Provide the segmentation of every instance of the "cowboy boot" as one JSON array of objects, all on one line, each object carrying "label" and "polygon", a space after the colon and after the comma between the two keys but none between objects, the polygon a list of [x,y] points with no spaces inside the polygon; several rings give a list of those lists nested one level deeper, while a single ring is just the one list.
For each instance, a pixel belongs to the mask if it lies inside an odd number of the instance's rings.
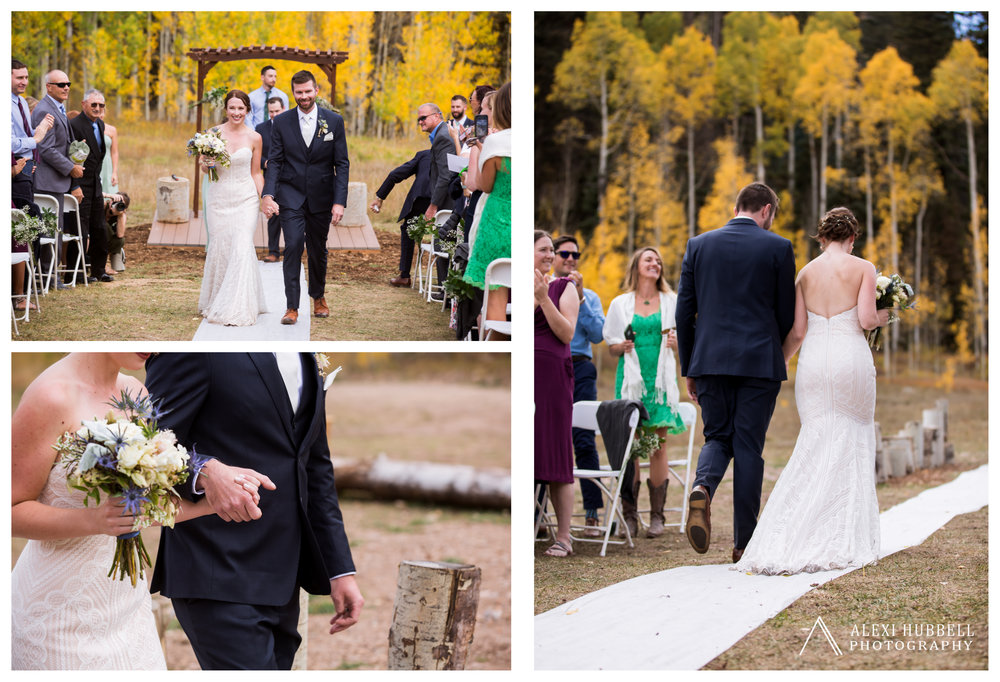
[{"label": "cowboy boot", "polygon": [[[638,524],[637,501],[640,486],[640,482],[637,479],[632,486],[632,501],[628,501],[623,495],[621,500],[623,515],[630,537],[634,539],[638,537]],[[620,537],[625,537],[625,532],[623,528],[619,533]]]},{"label": "cowboy boot", "polygon": [[664,508],[666,496],[666,490],[669,479],[665,479],[663,483],[659,486],[654,487],[650,479],[647,479],[647,483],[650,501],[650,523],[647,533],[647,538],[654,538],[663,534],[664,530]]}]

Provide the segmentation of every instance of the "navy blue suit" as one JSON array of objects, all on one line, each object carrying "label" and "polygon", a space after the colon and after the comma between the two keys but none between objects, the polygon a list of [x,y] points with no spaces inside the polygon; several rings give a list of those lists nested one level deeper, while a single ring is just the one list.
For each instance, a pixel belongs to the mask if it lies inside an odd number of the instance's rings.
[{"label": "navy blue suit", "polygon": [[416,176],[408,192],[397,220],[401,221],[400,230],[401,251],[399,268],[401,277],[409,277],[410,273],[415,242],[409,237],[405,220],[424,214],[430,202],[431,189],[430,180],[431,152],[429,148],[420,151],[411,159],[391,171],[376,192],[376,196],[384,200],[396,185],[410,177]]},{"label": "navy blue suit", "polygon": [[759,227],[751,218],[734,218],[721,228],[689,239],[683,261],[675,316],[682,376],[694,378],[704,426],[705,445],[700,452],[695,485],[703,485],[712,497],[732,458],[734,462],[734,504],[735,548],[744,549],[755,528],[760,505],[764,440],[781,382],[787,378],[781,346],[794,321],[794,257],[791,242]]},{"label": "navy blue suit", "polygon": [[[314,594],[330,594],[330,579],[355,570],[338,502],[327,439],[323,389],[312,354],[301,354],[303,383],[298,411],[294,414],[273,353],[188,353],[154,354],[147,362],[147,388],[167,412],[159,424],[174,431],[180,444],[230,465],[251,468],[268,476],[276,484],[276,491],[260,490],[261,519],[246,523],[225,522],[213,514],[185,522],[162,532],[151,589],[172,598],[178,615],[203,668],[289,668],[297,645],[298,586]],[[179,492],[185,499],[194,499],[190,481]]]},{"label": "navy blue suit", "polygon": [[[280,219],[279,215],[274,215],[269,217],[267,223],[268,245],[268,253],[276,256],[280,256]],[[256,126],[256,132],[261,135],[262,140],[261,159],[261,166],[262,172],[266,173],[267,161],[269,157],[272,128],[272,120],[268,119]]]},{"label": "navy blue suit", "polygon": [[274,117],[263,195],[271,195],[279,206],[280,223],[285,239],[285,254],[283,266],[288,309],[298,309],[300,293],[299,277],[303,247],[308,247],[309,278],[308,282],[309,296],[315,299],[324,296],[327,259],[326,243],[331,221],[331,209],[334,204],[346,205],[348,192],[349,162],[343,119],[340,115],[317,106],[316,130],[307,147],[301,135],[297,107]]}]

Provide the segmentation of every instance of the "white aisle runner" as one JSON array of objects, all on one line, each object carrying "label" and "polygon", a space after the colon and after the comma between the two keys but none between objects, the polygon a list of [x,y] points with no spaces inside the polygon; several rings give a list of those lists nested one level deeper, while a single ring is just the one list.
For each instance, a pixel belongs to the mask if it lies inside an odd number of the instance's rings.
[{"label": "white aisle runner", "polygon": [[[856,569],[787,576],[754,576],[729,570],[732,564],[682,567],[631,579],[589,594],[534,617],[535,669],[687,669],[699,669],[811,589]],[[881,514],[881,558],[911,546],[918,545],[956,515],[973,512],[988,504],[988,465],[959,475],[953,482],[929,489]],[[615,561],[612,553],[598,561]]]},{"label": "white aisle runner", "polygon": [[212,324],[203,319],[194,337],[194,341],[306,341],[310,340],[311,301],[308,295],[304,269],[300,270],[300,290],[299,318],[295,325],[282,325],[280,321],[286,310],[286,303],[282,270],[282,263],[266,263],[258,261],[261,274],[267,308],[269,312],[258,316],[256,324],[252,326],[242,327]]}]

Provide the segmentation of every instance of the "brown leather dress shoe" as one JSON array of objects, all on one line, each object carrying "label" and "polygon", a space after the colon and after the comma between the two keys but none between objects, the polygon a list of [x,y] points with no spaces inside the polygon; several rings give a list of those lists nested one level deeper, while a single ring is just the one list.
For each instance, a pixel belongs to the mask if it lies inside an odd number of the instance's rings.
[{"label": "brown leather dress shoe", "polygon": [[297,323],[298,313],[296,309],[287,309],[285,314],[281,320],[281,324],[286,325],[292,325]]},{"label": "brown leather dress shoe", "polygon": [[739,549],[734,547],[732,551],[732,559],[733,563],[737,563],[742,557],[744,553],[744,549]]},{"label": "brown leather dress shoe", "polygon": [[323,296],[314,300],[314,316],[320,318],[325,318],[329,317],[329,309]]},{"label": "brown leather dress shoe", "polygon": [[274,263],[279,261],[279,256],[272,254],[268,254],[261,260],[268,263]]},{"label": "brown leather dress shoe", "polygon": [[410,277],[405,277],[401,276],[389,280],[390,285],[394,287],[406,287],[408,288],[412,286],[412,282]]},{"label": "brown leather dress shoe", "polygon": [[693,549],[698,553],[704,554],[708,551],[710,544],[711,527],[710,520],[710,498],[707,490],[704,486],[698,485],[691,491],[689,498],[689,508],[686,532],[689,541]]}]

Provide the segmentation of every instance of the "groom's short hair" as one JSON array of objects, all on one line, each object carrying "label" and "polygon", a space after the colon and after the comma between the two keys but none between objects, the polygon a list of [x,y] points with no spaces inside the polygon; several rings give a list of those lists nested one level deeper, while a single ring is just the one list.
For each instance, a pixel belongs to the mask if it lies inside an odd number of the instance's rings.
[{"label": "groom's short hair", "polygon": [[773,189],[763,183],[755,182],[741,189],[736,200],[736,212],[742,212],[755,213],[759,211],[766,205],[770,204],[772,207],[772,215],[776,213],[778,209],[779,200]]},{"label": "groom's short hair", "polygon": [[300,84],[304,84],[311,81],[315,87],[316,85],[316,80],[313,74],[307,70],[300,70],[293,75],[291,79],[291,83],[293,87]]}]

